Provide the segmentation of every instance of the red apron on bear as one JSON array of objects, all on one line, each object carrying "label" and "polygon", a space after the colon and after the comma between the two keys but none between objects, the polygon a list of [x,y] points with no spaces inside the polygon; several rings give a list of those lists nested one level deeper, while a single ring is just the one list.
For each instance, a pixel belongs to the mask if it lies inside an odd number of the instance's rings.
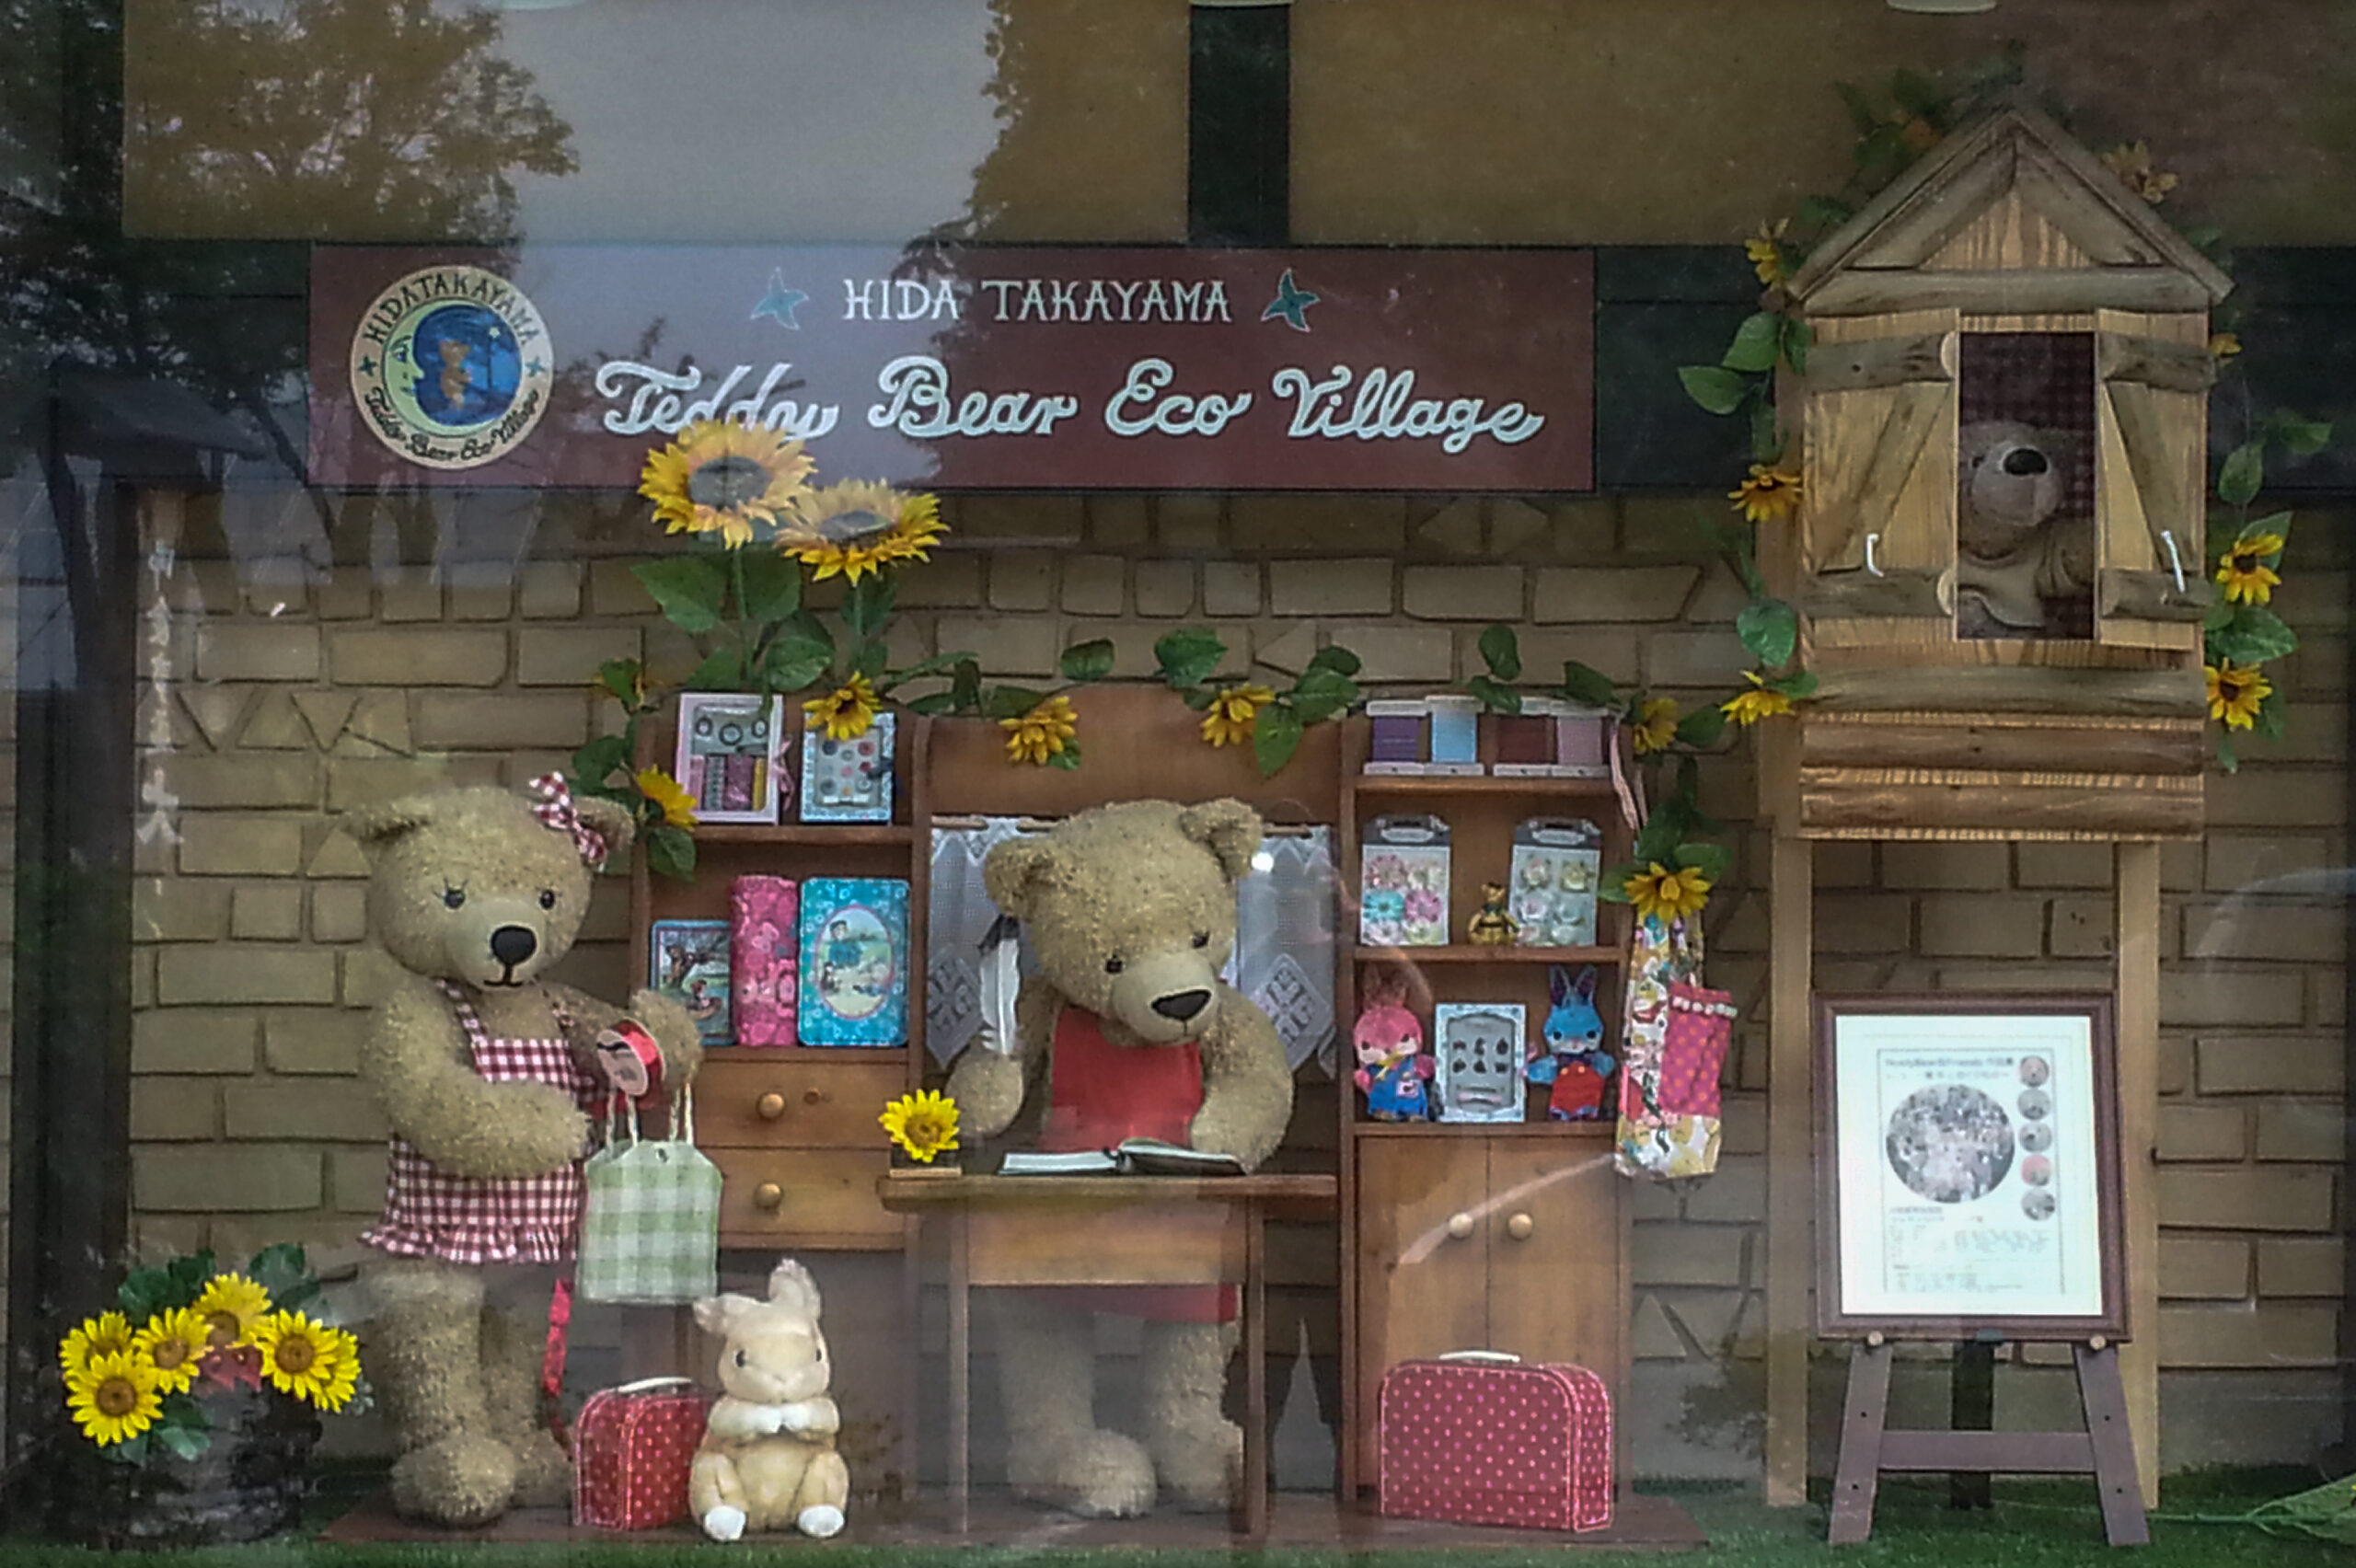
[{"label": "red apron on bear", "polygon": [[[1117,1045],[1107,1041],[1095,1014],[1067,1005],[1057,1018],[1047,1112],[1039,1146],[1048,1152],[1107,1149],[1130,1137],[1148,1137],[1183,1145],[1204,1095],[1198,1043]],[[1229,1321],[1237,1315],[1233,1286],[1057,1287],[1053,1294],[1064,1305],[1160,1320]]]}]

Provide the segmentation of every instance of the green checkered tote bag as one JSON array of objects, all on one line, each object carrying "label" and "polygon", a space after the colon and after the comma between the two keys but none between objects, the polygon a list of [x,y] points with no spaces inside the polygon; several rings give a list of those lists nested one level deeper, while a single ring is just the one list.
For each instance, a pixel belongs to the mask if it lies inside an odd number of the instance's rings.
[{"label": "green checkered tote bag", "polygon": [[720,1170],[695,1147],[691,1089],[683,1086],[675,1096],[669,1138],[641,1137],[634,1103],[629,1108],[625,1139],[619,1117],[609,1111],[606,1142],[583,1165],[586,1193],[576,1268],[576,1293],[588,1301],[655,1305],[687,1303],[717,1294],[716,1253],[722,1179]]}]

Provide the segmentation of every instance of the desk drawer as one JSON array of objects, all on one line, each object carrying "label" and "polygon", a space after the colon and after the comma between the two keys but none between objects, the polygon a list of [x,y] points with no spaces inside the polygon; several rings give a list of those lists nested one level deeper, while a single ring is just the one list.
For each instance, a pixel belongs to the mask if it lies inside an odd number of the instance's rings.
[{"label": "desk drawer", "polygon": [[860,1061],[845,1050],[779,1050],[768,1059],[709,1060],[697,1077],[695,1096],[699,1143],[710,1148],[885,1148],[887,1140],[877,1119],[887,1101],[906,1092],[907,1068],[903,1061]]},{"label": "desk drawer", "polygon": [[904,1220],[881,1207],[875,1183],[889,1169],[889,1152],[880,1147],[868,1151],[715,1148],[709,1151],[724,1177],[719,1225],[724,1247],[762,1248],[823,1244],[848,1248],[897,1246],[902,1239]]}]

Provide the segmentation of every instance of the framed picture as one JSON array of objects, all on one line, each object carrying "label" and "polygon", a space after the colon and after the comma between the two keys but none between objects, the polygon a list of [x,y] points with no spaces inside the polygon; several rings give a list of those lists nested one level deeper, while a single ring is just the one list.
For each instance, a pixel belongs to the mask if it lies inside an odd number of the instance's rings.
[{"label": "framed picture", "polygon": [[681,695],[675,774],[691,799],[699,821],[715,823],[776,823],[779,819],[781,796],[788,786],[780,761],[784,722],[783,698],[744,694],[688,694]]},{"label": "framed picture", "polygon": [[708,1046],[733,1044],[731,969],[731,926],[727,920],[666,919],[653,921],[650,928],[650,986],[683,1003],[696,1023],[701,1042]]},{"label": "framed picture", "polygon": [[2113,1025],[2108,996],[1819,995],[1815,999],[1818,1048],[1819,1223],[1818,1320],[1821,1336],[1961,1339],[1986,1332],[2011,1338],[2069,1339],[2125,1333]]},{"label": "framed picture", "polygon": [[803,731],[800,816],[804,823],[849,822],[890,822],[893,813],[895,715],[887,711],[875,714],[869,729],[860,736],[839,741],[827,737],[821,727]]},{"label": "framed picture", "polygon": [[1523,1116],[1523,1070],[1525,1059],[1526,1015],[1521,1003],[1437,1003],[1434,1013],[1435,1085],[1438,1120],[1447,1123],[1520,1123]]}]

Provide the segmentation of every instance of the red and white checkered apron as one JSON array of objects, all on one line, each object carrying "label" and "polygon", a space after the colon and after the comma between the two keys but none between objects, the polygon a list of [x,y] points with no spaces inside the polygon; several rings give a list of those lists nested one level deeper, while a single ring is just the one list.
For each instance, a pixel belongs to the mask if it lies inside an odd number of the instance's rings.
[{"label": "red and white checkered apron", "polygon": [[[474,1264],[499,1262],[558,1263],[573,1258],[584,1189],[580,1161],[558,1171],[523,1178],[468,1178],[440,1170],[401,1136],[390,1137],[386,1204],[378,1222],[360,1237],[363,1242],[390,1253]],[[474,1071],[489,1082],[538,1081],[563,1088],[593,1116],[603,1105],[605,1086],[577,1064],[565,1038],[492,1038],[460,988],[445,981],[440,983],[468,1036]],[[550,998],[560,1030],[571,1031],[571,1020]]]}]

